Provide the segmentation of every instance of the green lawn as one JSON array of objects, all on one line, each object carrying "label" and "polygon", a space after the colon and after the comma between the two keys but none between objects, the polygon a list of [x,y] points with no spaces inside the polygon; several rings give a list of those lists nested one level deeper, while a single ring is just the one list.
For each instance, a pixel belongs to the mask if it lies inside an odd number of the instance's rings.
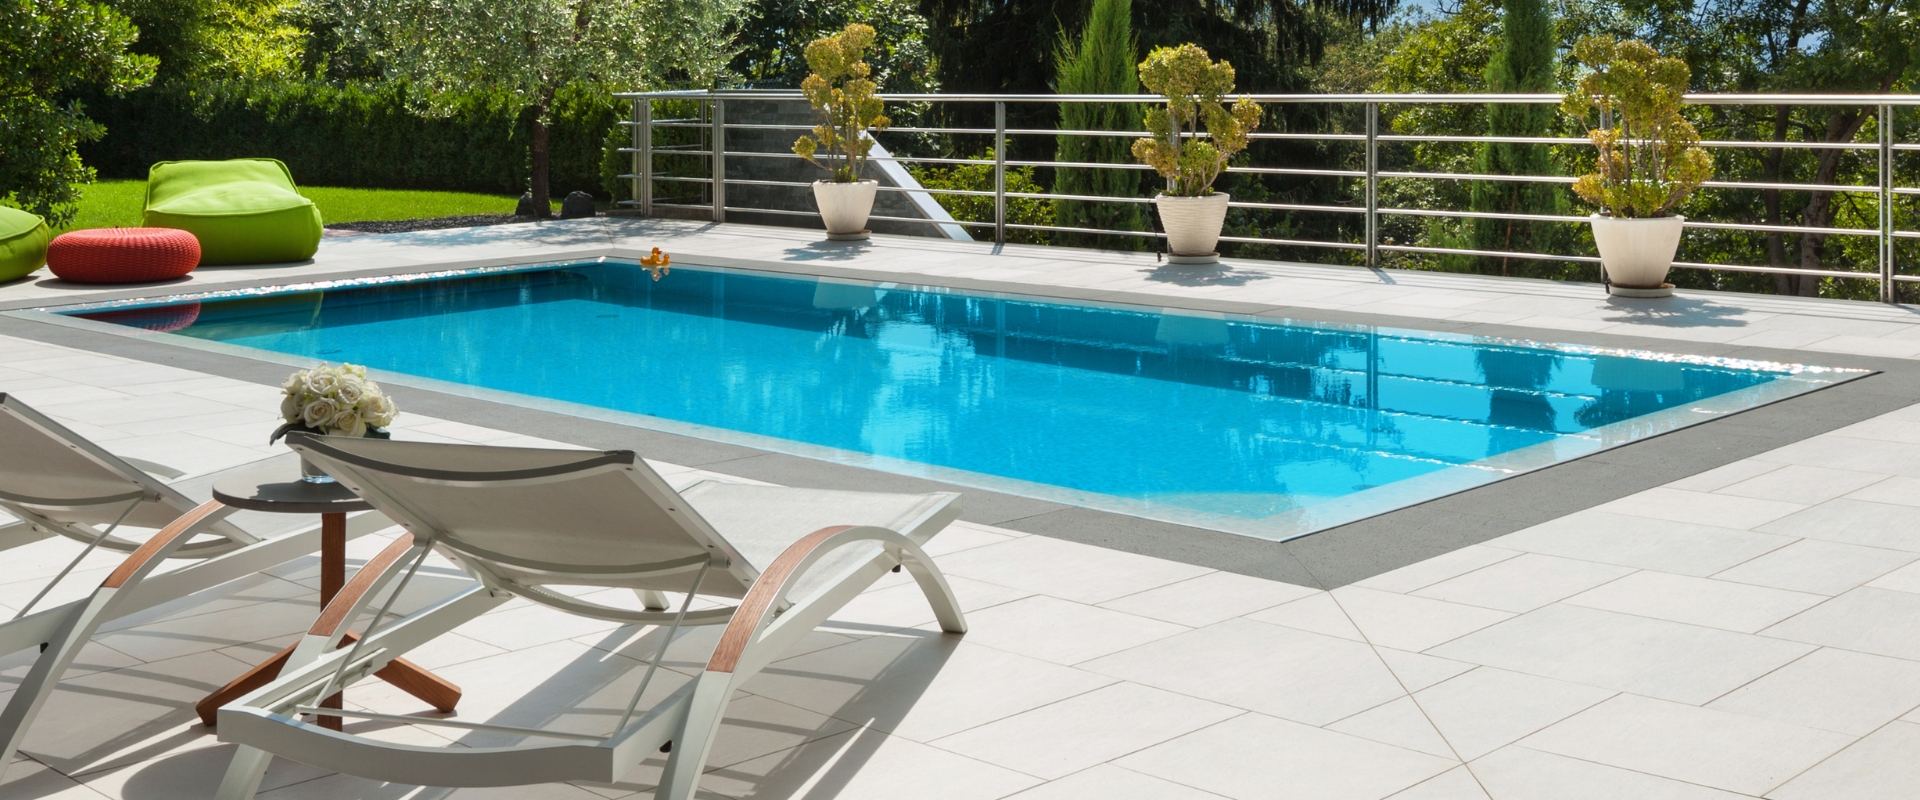
[{"label": "green lawn", "polygon": [[[518,199],[514,197],[471,193],[326,187],[303,187],[300,192],[316,202],[326,223],[425,218],[512,213]],[[81,200],[76,221],[62,230],[107,227],[132,227],[141,225],[145,182],[137,180],[101,181],[80,187]]]}]

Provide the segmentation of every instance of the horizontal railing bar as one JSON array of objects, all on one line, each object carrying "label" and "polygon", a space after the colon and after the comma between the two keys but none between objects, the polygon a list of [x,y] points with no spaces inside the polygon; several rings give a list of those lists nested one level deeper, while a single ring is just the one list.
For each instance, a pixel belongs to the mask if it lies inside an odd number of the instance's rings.
[{"label": "horizontal railing bar", "polygon": [[1386,251],[1422,254],[1459,255],[1530,260],[1553,260],[1586,263],[1599,263],[1600,258],[1591,256],[1573,256],[1504,251],[1482,250],[1459,248],[1448,248],[1408,245],[1396,245],[1381,243],[1377,248]]},{"label": "horizontal railing bar", "polygon": [[[1486,143],[1591,146],[1590,140],[1576,137],[1531,137],[1464,135],[1383,134],[1376,138],[1381,142],[1450,143],[1481,144]],[[1792,141],[1703,140],[1699,145],[1709,148],[1875,151],[1878,144],[1866,142],[1848,142],[1840,143]],[[1012,135],[1144,138],[1152,135],[1148,131],[1131,131],[1009,129],[1003,133]],[[1328,133],[1257,132],[1249,134],[1250,139],[1365,142],[1364,134]],[[938,128],[894,127],[884,132],[992,135],[996,130],[983,128]],[[776,130],[811,131],[814,125],[727,123],[723,127],[730,130]],[[654,127],[671,128],[710,129],[712,125],[698,122],[689,124],[654,123]],[[1920,145],[1896,146],[1896,149],[1920,149]]]},{"label": "horizontal railing bar", "polygon": [[657,174],[651,176],[651,180],[669,182],[709,184],[713,182],[712,178],[706,177],[667,176]]},{"label": "horizontal railing bar", "polygon": [[[912,217],[900,217],[880,215],[869,215],[869,221],[881,221],[915,223],[939,225],[957,225],[965,227],[992,227],[992,223],[957,220],[941,220]],[[737,213],[765,214],[770,215],[809,217],[818,218],[818,213],[814,211],[799,211],[795,210],[728,206],[725,211],[730,214]]]},{"label": "horizontal railing bar", "polygon": [[1796,268],[1727,264],[1714,264],[1674,261],[1672,267],[1712,271],[1720,270],[1770,274],[1783,274],[1824,277],[1879,280],[1879,272],[1857,272]]},{"label": "horizontal railing bar", "polygon": [[[1406,104],[1482,104],[1557,105],[1563,102],[1563,94],[1368,94],[1287,94],[1247,93],[1237,94],[1260,102],[1294,104],[1351,103]],[[1704,105],[1920,106],[1920,95],[1906,94],[1689,94],[1682,97],[1687,104]],[[878,95],[882,100],[908,102],[1105,103],[1163,103],[1159,95],[920,93],[887,93]],[[796,90],[738,89],[734,90],[680,90],[616,93],[615,97],[629,99],[803,100],[803,95]]]}]

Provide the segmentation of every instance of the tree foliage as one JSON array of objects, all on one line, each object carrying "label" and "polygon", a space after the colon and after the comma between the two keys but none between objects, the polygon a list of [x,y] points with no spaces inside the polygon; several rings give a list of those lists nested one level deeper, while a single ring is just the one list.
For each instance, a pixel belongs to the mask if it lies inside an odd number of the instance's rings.
[{"label": "tree foliage", "polygon": [[339,28],[356,35],[394,78],[405,78],[421,89],[429,110],[445,111],[439,100],[484,91],[505,92],[531,113],[532,194],[535,208],[545,210],[549,201],[547,129],[555,96],[564,86],[577,83],[633,89],[680,74],[696,82],[711,82],[732,53],[704,56],[701,48],[714,49],[714,31],[744,12],[746,0],[519,0],[505,3],[494,0],[330,0]]},{"label": "tree foliage", "polygon": [[[1139,43],[1131,28],[1131,0],[1096,0],[1077,40],[1061,32],[1054,60],[1057,91],[1062,94],[1138,95],[1140,88],[1136,71]],[[1061,200],[1055,202],[1056,219],[1061,226],[1106,230],[1145,231],[1145,219],[1138,204]],[[1139,173],[1128,169],[1057,168],[1053,188],[1056,194],[1133,198],[1140,193]],[[1143,125],[1139,107],[1132,103],[1060,103],[1059,129],[1077,131],[1137,131]],[[1055,159],[1060,162],[1122,164],[1129,162],[1130,144],[1120,136],[1057,136]],[[1088,234],[1061,233],[1055,237],[1058,244],[1085,245],[1112,239]],[[1127,236],[1121,241],[1136,246],[1139,240]]]},{"label": "tree foliage", "polygon": [[77,196],[72,186],[90,181],[94,172],[80,161],[77,145],[99,138],[105,130],[88,118],[81,102],[61,99],[64,93],[86,86],[116,93],[126,92],[151,81],[155,68],[154,58],[128,52],[138,33],[126,17],[105,5],[85,0],[12,0],[0,4],[0,96],[0,200],[41,215],[58,225],[71,218]]},{"label": "tree foliage", "polygon": [[[1499,43],[1485,70],[1486,88],[1491,93],[1549,94],[1556,89],[1557,56],[1554,24],[1546,0],[1505,0],[1502,10]],[[1469,208],[1475,212],[1565,214],[1568,204],[1561,188],[1551,183],[1478,181],[1471,184]],[[1553,223],[1533,223],[1485,217],[1470,220],[1470,247],[1482,251],[1551,253],[1562,248],[1564,240]],[[1490,143],[1478,146],[1474,172],[1489,175],[1546,176],[1556,172],[1546,146],[1536,144]],[[1552,132],[1556,110],[1552,105],[1497,103],[1486,106],[1489,135],[1503,137],[1545,137]],[[1499,274],[1544,277],[1561,273],[1560,262],[1502,258],[1496,260]]]},{"label": "tree foliage", "polygon": [[843,30],[848,23],[864,23],[876,29],[875,44],[865,59],[871,66],[872,78],[882,92],[929,93],[939,90],[937,71],[927,44],[927,21],[913,0],[760,0],[738,34],[740,51],[731,64],[731,70],[753,87],[796,89],[809,72],[804,53],[805,44]]},{"label": "tree foliage", "polygon": [[[989,150],[985,157],[963,165],[928,167],[909,165],[908,170],[922,186],[929,189],[977,192],[992,192],[994,188],[993,152]],[[940,194],[935,196],[937,202],[957,220],[968,222],[994,222],[994,198],[987,194]],[[1054,207],[1046,200],[1027,197],[1008,197],[1004,203],[1007,222],[1017,225],[1051,226],[1057,223]],[[1009,167],[1005,173],[1005,190],[1010,193],[1039,193],[1044,190],[1035,180],[1035,170],[1031,167]],[[1047,231],[1021,228],[1008,228],[1007,242],[1030,244],[1048,244],[1049,238]]]}]

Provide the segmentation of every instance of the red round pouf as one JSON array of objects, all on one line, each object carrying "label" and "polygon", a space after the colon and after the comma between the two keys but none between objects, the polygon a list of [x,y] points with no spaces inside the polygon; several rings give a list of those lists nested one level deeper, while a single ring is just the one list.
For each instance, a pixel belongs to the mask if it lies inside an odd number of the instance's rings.
[{"label": "red round pouf", "polygon": [[47,267],[61,279],[84,283],[136,283],[164,281],[191,273],[200,260],[201,250],[198,240],[188,231],[168,228],[102,228],[67,232],[53,239],[47,249]]}]

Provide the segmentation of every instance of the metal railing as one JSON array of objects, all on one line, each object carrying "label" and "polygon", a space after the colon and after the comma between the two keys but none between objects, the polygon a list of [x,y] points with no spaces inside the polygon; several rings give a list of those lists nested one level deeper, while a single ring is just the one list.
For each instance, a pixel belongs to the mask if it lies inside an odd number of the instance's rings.
[{"label": "metal railing", "polygon": [[[1361,168],[1252,164],[1228,167],[1230,173],[1328,178],[1360,182],[1356,205],[1232,201],[1231,208],[1365,216],[1360,241],[1221,236],[1223,242],[1329,249],[1363,253],[1365,267],[1379,268],[1383,253],[1443,255],[1599,264],[1593,255],[1492,250],[1384,242],[1380,223],[1386,216],[1580,223],[1588,218],[1553,214],[1506,213],[1380,206],[1380,187],[1384,180],[1468,181],[1573,184],[1571,177],[1382,170],[1380,145],[1404,143],[1501,143],[1591,147],[1586,138],[1393,134],[1381,132],[1381,107],[1432,104],[1559,104],[1562,96],[1545,94],[1392,95],[1388,94],[1251,95],[1262,104],[1358,105],[1362,108],[1363,133],[1270,131],[1251,133],[1251,139],[1360,143],[1364,148]],[[632,155],[632,171],[619,177],[631,181],[633,200],[621,202],[649,216],[666,209],[698,213],[722,223],[730,212],[815,217],[811,211],[729,206],[727,185],[809,187],[809,182],[728,178],[727,159],[798,159],[793,153],[728,150],[727,131],[808,131],[812,125],[729,123],[728,105],[802,100],[797,91],[724,90],[621,93],[632,105],[633,146],[621,150]],[[1894,108],[1920,106],[1920,95],[1687,95],[1686,103],[1703,106],[1849,106],[1875,109],[1877,141],[1702,141],[1708,149],[1754,149],[1870,151],[1877,155],[1874,184],[1820,184],[1730,180],[1705,182],[1706,191],[1808,191],[1871,196],[1878,209],[1876,228],[1782,225],[1687,219],[1686,229],[1878,238],[1877,270],[1864,271],[1719,263],[1674,262],[1676,268],[1876,281],[1881,302],[1896,302],[1896,284],[1920,282],[1920,275],[1903,275],[1897,270],[1895,242],[1920,238],[1920,232],[1896,228],[1895,203],[1899,197],[1920,195],[1920,188],[1895,185],[1895,155],[1920,149],[1920,144],[1896,142]],[[1158,96],[1080,95],[884,94],[890,103],[929,104],[944,103],[993,104],[993,128],[902,126],[887,129],[894,134],[934,134],[991,137],[992,191],[880,187],[880,191],[992,197],[992,221],[945,221],[874,215],[875,220],[991,229],[994,243],[1006,243],[1010,229],[1164,239],[1165,233],[1009,222],[1008,201],[1022,199],[1148,204],[1152,198],[1007,191],[1008,168],[1048,168],[1150,170],[1146,165],[1008,159],[1008,136],[1143,137],[1147,132],[1008,128],[1007,109],[1010,104],[1157,103]],[[655,163],[662,156],[706,158],[706,175],[661,174]],[[706,189],[698,204],[655,197],[655,183],[691,184]],[[884,160],[934,166],[980,164],[983,160],[895,155]],[[655,119],[655,102],[677,102],[698,109],[689,117]],[[656,145],[656,131],[693,131],[692,143]]]}]

